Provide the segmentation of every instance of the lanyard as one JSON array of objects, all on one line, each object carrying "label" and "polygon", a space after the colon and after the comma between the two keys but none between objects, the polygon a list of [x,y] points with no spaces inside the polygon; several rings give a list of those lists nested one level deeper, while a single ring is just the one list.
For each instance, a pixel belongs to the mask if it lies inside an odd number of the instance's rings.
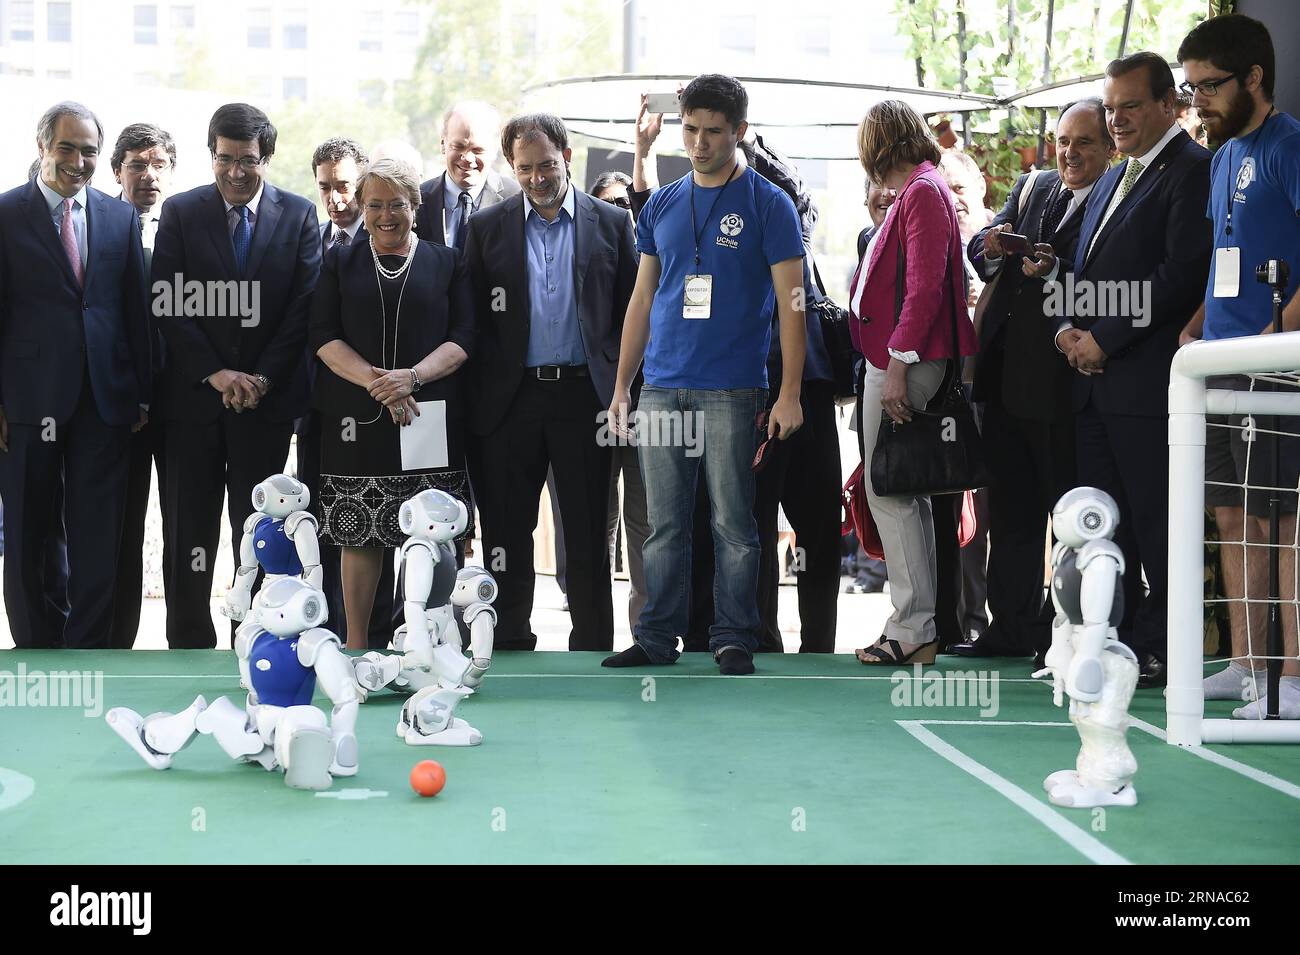
[{"label": "lanyard", "polygon": [[[1232,219],[1234,200],[1236,189],[1236,182],[1240,175],[1240,169],[1251,156],[1254,148],[1273,113],[1272,109],[1270,112],[1261,123],[1251,138],[1250,144],[1246,147],[1246,155],[1238,166],[1236,174],[1230,174],[1227,205],[1225,236],[1232,236]],[[1228,161],[1224,165],[1231,170],[1232,164],[1231,145],[1228,144]]]},{"label": "lanyard", "polygon": [[[691,203],[692,229],[695,245],[695,265],[698,270],[701,264],[700,245],[700,240],[702,236],[702,230],[698,230],[696,224],[694,196],[695,186],[693,173],[691,179]],[[727,180],[716,195],[708,213],[705,224],[706,229],[716,207],[725,190],[735,176],[739,166],[738,160],[733,166]]]}]

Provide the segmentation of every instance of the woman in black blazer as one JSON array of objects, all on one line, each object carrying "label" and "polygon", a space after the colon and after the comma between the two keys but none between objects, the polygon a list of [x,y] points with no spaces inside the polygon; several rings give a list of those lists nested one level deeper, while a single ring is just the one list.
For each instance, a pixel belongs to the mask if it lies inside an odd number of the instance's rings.
[{"label": "woman in black blazer", "polygon": [[[343,548],[341,568],[349,649],[366,649],[368,622],[383,559],[406,539],[397,525],[400,505],[424,489],[439,488],[459,497],[473,514],[464,454],[461,382],[456,372],[472,352],[474,332],[470,279],[460,252],[416,238],[411,228],[420,202],[418,173],[406,163],[379,159],[357,182],[369,240],[327,250],[313,298],[310,328],[310,344],[326,367],[317,375],[314,402],[322,417],[320,500],[324,539]],[[419,461],[403,453],[401,430],[425,415],[445,418],[445,453]]]}]

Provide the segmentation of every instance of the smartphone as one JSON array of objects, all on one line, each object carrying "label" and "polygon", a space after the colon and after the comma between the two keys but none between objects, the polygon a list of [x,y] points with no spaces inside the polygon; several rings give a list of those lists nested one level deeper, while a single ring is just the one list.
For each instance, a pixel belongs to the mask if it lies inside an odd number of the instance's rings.
[{"label": "smartphone", "polygon": [[1024,255],[1028,255],[1032,253],[1032,248],[1027,236],[1009,232],[1002,232],[999,237],[1002,246],[1007,252]]},{"label": "smartphone", "polygon": [[676,92],[647,93],[647,108],[649,113],[677,114],[679,110],[679,94]]}]

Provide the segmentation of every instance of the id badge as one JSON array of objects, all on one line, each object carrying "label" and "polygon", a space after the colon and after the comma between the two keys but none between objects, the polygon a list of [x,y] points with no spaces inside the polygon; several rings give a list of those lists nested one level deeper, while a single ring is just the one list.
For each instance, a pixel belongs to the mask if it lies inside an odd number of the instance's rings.
[{"label": "id badge", "polygon": [[686,276],[684,289],[683,304],[683,319],[710,319],[711,310],[712,276],[705,274],[691,274]]},{"label": "id badge", "polygon": [[1240,267],[1240,250],[1238,247],[1216,248],[1215,253],[1213,297],[1218,298],[1228,298],[1237,297],[1239,293]]}]

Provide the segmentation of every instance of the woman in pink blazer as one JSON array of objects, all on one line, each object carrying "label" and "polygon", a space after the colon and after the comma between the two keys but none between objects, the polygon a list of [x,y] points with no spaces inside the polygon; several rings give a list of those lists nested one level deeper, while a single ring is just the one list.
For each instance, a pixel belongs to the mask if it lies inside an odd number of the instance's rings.
[{"label": "woman in pink blazer", "polygon": [[[874,232],[853,279],[850,292],[853,342],[866,359],[859,381],[858,406],[859,433],[866,473],[884,415],[905,426],[915,408],[924,408],[960,367],[953,354],[952,323],[955,302],[960,357],[976,353],[977,339],[966,310],[961,244],[953,199],[937,167],[941,153],[924,120],[905,102],[887,100],[873,105],[859,127],[859,157],[869,178],[897,194],[882,224]],[[934,663],[937,647],[935,613],[937,575],[932,511],[929,497],[877,497],[868,479],[865,490],[884,548],[894,609],[878,642],[857,654],[863,664]],[[896,278],[900,248],[904,255],[904,286],[901,307],[896,316]]]}]

